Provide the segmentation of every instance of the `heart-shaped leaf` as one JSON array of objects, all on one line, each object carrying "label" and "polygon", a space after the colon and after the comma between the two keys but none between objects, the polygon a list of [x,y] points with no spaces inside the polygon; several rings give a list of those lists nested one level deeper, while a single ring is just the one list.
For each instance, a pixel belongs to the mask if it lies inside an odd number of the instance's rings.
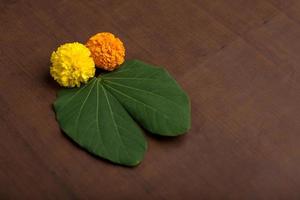
[{"label": "heart-shaped leaf", "polygon": [[78,144],[92,153],[116,163],[131,166],[137,165],[143,158],[147,145],[141,130],[136,123],[137,122],[144,128],[153,133],[168,136],[176,136],[184,133],[190,128],[190,105],[188,97],[171,76],[164,69],[151,66],[140,61],[135,60],[125,62],[119,69],[114,72],[108,73],[89,81],[86,85],[73,89],[64,89],[59,92],[58,97],[54,105],[57,119],[63,131]]}]

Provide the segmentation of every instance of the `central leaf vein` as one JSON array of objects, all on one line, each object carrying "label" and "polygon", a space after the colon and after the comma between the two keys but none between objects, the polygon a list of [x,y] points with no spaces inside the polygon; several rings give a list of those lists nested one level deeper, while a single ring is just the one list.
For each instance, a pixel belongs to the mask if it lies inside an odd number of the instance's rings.
[{"label": "central leaf vein", "polygon": [[134,90],[140,91],[160,97],[175,105],[180,109],[182,109],[182,107],[178,105],[178,104],[173,101],[172,101],[169,99],[161,95],[159,95],[150,91],[145,90],[133,87],[131,87],[127,85],[122,84],[107,80],[104,81],[111,83],[112,84],[113,84],[123,87],[128,88]]},{"label": "central leaf vein", "polygon": [[[101,84],[102,89],[103,89],[106,100],[109,108],[110,114],[112,118],[112,120],[114,124],[115,129],[119,138],[119,140],[122,146],[125,147],[125,145],[123,141],[119,131],[118,126],[116,123],[115,118],[113,113],[112,108],[109,101],[106,90],[105,89]],[[124,148],[126,153],[127,153],[128,157],[129,155],[129,154],[126,148]],[[120,149],[119,147],[118,150],[118,154],[120,150]]]},{"label": "central leaf vein", "polygon": [[147,104],[146,104],[143,102],[128,95],[113,87],[106,84],[105,86],[106,86],[112,89],[113,90],[114,90],[118,93],[119,93],[124,96],[145,106],[146,107],[147,107],[158,113],[160,113],[166,118],[170,118],[165,114],[163,113],[151,106]]}]

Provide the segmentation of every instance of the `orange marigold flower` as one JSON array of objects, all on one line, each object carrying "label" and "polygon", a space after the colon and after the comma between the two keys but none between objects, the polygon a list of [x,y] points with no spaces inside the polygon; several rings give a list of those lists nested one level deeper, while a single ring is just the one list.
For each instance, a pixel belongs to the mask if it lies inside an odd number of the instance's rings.
[{"label": "orange marigold flower", "polygon": [[121,64],[124,62],[125,52],[125,48],[121,40],[120,39],[115,37],[112,33],[104,32],[103,33],[99,33],[93,36],[87,41],[86,45],[90,50],[96,66],[103,69],[110,71],[114,70],[115,69]]}]

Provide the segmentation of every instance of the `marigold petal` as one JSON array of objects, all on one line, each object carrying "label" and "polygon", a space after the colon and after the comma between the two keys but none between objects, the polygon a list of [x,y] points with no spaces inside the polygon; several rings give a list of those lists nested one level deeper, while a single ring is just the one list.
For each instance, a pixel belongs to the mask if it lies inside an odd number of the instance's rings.
[{"label": "marigold petal", "polygon": [[104,32],[103,33],[99,33],[93,36],[87,41],[86,46],[90,49],[91,53],[92,56],[97,67],[107,70],[111,71],[115,69],[124,62],[125,52],[125,48],[121,40],[120,39],[115,37],[112,33]]},{"label": "marigold petal", "polygon": [[72,43],[67,43],[62,45],[55,51],[51,55],[51,61],[52,65],[50,68],[50,73],[53,78],[62,86],[67,87],[75,87],[75,86],[79,87],[82,83],[86,83],[89,79],[95,75],[95,65],[89,49],[84,45],[77,42]]}]

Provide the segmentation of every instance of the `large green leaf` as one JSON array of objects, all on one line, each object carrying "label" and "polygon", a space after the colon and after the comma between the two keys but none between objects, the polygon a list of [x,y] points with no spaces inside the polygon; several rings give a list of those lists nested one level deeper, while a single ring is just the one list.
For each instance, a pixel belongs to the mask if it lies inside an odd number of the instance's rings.
[{"label": "large green leaf", "polygon": [[137,125],[120,104],[103,86],[101,79],[93,78],[89,83],[77,89],[64,89],[59,92],[57,101],[54,103],[57,119],[63,131],[77,143],[92,153],[116,163],[132,166],[137,165],[142,159],[147,146],[143,135],[140,129]]},{"label": "large green leaf", "polygon": [[153,133],[168,136],[175,136],[185,133],[190,127],[190,105],[189,98],[172,77],[168,73],[167,71],[161,68],[155,67],[137,60],[132,60],[124,63],[117,71],[103,75],[102,77],[104,86],[109,92],[111,92],[137,122],[144,128]]},{"label": "large green leaf", "polygon": [[168,136],[176,136],[184,133],[190,128],[190,105],[188,97],[171,76],[164,69],[151,66],[140,61],[135,60],[126,62],[117,70],[92,79],[85,85],[79,88],[71,89],[64,89],[59,92],[58,97],[54,105],[57,119],[63,131],[78,144],[92,153],[116,163],[132,166],[137,165],[143,158],[147,145],[141,130],[136,123],[137,122],[144,128],[152,133]]}]

